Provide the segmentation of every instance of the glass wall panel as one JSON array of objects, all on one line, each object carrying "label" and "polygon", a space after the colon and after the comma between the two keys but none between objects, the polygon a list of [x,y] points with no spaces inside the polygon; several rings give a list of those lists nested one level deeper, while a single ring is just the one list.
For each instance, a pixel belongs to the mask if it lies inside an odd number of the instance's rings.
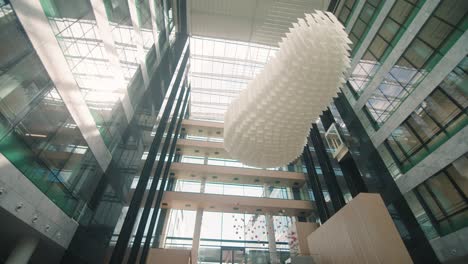
[{"label": "glass wall panel", "polygon": [[465,154],[448,166],[419,185],[412,191],[405,195],[416,217],[429,240],[438,236],[443,236],[468,226],[468,201],[466,193],[467,189],[468,156]]},{"label": "glass wall panel", "polygon": [[71,217],[79,217],[81,211],[90,199],[103,173],[88,146],[55,89],[47,93],[41,101],[5,136],[0,141],[0,151],[29,179],[66,213]]},{"label": "glass wall panel", "polygon": [[[247,260],[247,263],[269,263],[268,241],[267,237],[269,230],[266,226],[265,216],[257,214],[225,213],[217,212],[204,212],[201,228],[201,240],[199,254],[199,263],[220,263],[221,259],[228,250],[236,249],[244,253],[238,256],[242,261]],[[276,247],[281,258],[281,264],[288,258],[289,245],[288,244],[287,231],[292,222],[291,217],[283,216],[273,216],[273,225],[275,229]],[[167,241],[172,238],[168,236]]]},{"label": "glass wall panel", "polygon": [[[111,69],[109,58],[113,54],[107,54],[97,24],[92,7],[89,0],[70,1],[58,0],[43,0],[41,3],[71,71],[104,140],[104,142],[112,153],[121,139],[121,125],[126,122],[120,99],[124,96],[130,78],[127,67],[123,67],[127,79],[123,84],[116,78],[114,73]],[[132,33],[128,25],[128,13],[125,5],[118,1],[105,3],[106,11],[111,23],[112,33],[118,44],[132,41]],[[126,58],[122,58],[122,51],[118,48],[122,45],[116,45],[120,59],[132,61],[132,55],[126,54]],[[133,67],[131,71],[133,72],[137,69]]]},{"label": "glass wall panel", "polygon": [[391,136],[378,148],[387,148],[394,160],[385,159],[388,167],[392,167],[396,164],[403,173],[410,169],[461,129],[468,123],[467,111],[468,103],[468,86],[467,77],[468,59],[465,57],[459,64],[439,85],[411,114],[400,126],[391,133]]},{"label": "glass wall panel", "polygon": [[0,48],[0,138],[4,136],[37,102],[46,92],[52,88],[52,84],[47,73],[29,41],[10,4],[0,1],[0,39],[1,43]]},{"label": "glass wall panel", "polygon": [[[0,50],[0,114],[1,118],[0,141],[0,152],[34,184],[67,214],[77,220],[85,209],[103,173],[100,168],[76,124],[73,120],[26,36],[11,6],[1,1],[0,6],[1,13],[0,22],[0,37],[2,44]],[[63,9],[61,5],[54,9],[49,9],[45,12],[58,12]],[[78,13],[82,10],[80,6],[76,6]]]},{"label": "glass wall panel", "polygon": [[419,12],[420,7],[424,1],[422,0],[397,0],[386,17],[376,35],[365,52],[362,58],[354,69],[349,79],[349,87],[355,96],[358,97],[372,79],[390,52],[391,52],[401,36],[405,31],[407,27],[411,22],[413,17]]},{"label": "glass wall panel", "polygon": [[143,45],[145,52],[145,58],[147,53],[150,50],[154,43],[154,38],[152,30],[151,14],[150,12],[149,1],[153,1],[151,0],[137,0],[136,5],[138,16],[140,28],[142,34],[143,40]]},{"label": "glass wall panel", "polygon": [[346,0],[343,5],[341,10],[337,17],[338,17],[338,19],[342,24],[346,26],[349,18],[350,18],[352,13],[354,10],[355,4],[359,1],[353,0]]},{"label": "glass wall panel", "polygon": [[[421,81],[433,68],[462,34],[466,30],[468,18],[467,14],[468,6],[468,2],[463,0],[443,0],[438,6],[415,37],[406,50],[384,79],[370,98],[363,109],[376,129],[381,126],[418,85]],[[355,91],[359,91],[360,87],[356,86]]]},{"label": "glass wall panel", "polygon": [[[186,248],[190,249],[192,246],[192,241],[195,224],[196,215],[197,211],[179,210],[171,209],[169,218],[167,224],[167,228],[165,246],[167,248]],[[217,233],[214,225],[213,227],[213,233]],[[203,214],[209,214],[207,211]]]},{"label": "glass wall panel", "polygon": [[107,15],[111,28],[116,50],[117,50],[121,67],[123,71],[126,82],[126,87],[134,75],[136,70],[139,69],[139,63],[136,44],[137,42],[136,33],[133,26],[127,0],[104,0]]},{"label": "glass wall panel", "polygon": [[372,23],[379,12],[381,7],[385,1],[377,0],[373,0],[371,1],[369,0],[365,2],[363,7],[354,25],[349,34],[349,37],[353,43],[350,45],[351,49],[351,53],[354,55],[357,49],[367,33],[367,32],[372,25]]}]

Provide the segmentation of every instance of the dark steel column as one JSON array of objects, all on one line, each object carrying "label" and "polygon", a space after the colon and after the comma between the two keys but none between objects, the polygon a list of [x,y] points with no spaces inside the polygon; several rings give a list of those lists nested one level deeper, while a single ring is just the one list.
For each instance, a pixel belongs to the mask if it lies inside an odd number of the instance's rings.
[{"label": "dark steel column", "polygon": [[[115,264],[122,263],[126,253],[126,251],[138,213],[142,201],[152,168],[155,162],[156,157],[166,126],[178,89],[181,79],[183,75],[183,70],[180,70],[177,74],[175,84],[172,89],[162,116],[156,131],[155,136],[149,150],[148,155],[143,168],[137,185],[130,203],[129,208],[116,244],[111,257],[110,263]],[[182,66],[186,64],[188,57],[185,53],[182,63]]]},{"label": "dark steel column", "polygon": [[340,209],[346,204],[341,190],[338,184],[333,168],[331,164],[317,126],[316,124],[313,124],[310,133],[310,139],[314,147],[317,157],[320,166],[329,192],[333,207],[336,213]]},{"label": "dark steel column", "polygon": [[315,166],[308,146],[307,144],[304,148],[302,157],[307,169],[308,178],[308,182],[313,191],[314,196],[316,205],[321,222],[323,223],[329,219],[330,215],[325,200],[320,182],[317,175],[315,170]]},{"label": "dark steel column", "polygon": [[361,177],[365,186],[369,192],[379,193],[384,201],[397,228],[404,231],[402,238],[412,258],[415,263],[439,263],[437,257],[431,245],[407,203],[405,198],[401,193],[392,176],[385,164],[376,148],[370,139],[361,121],[344,95],[341,91],[334,100],[335,105],[342,119],[344,126],[345,124],[350,135],[342,140],[347,140],[346,144],[356,166],[365,177]]},{"label": "dark steel column", "polygon": [[[300,192],[300,188],[296,187],[292,187],[291,189],[292,191],[294,201],[295,200],[302,200],[301,197]],[[297,220],[300,222],[306,222],[306,217],[302,216],[297,216]]]},{"label": "dark steel column", "polygon": [[[354,161],[350,155],[349,153],[339,161],[337,161],[339,164],[345,180],[352,196],[354,197],[361,192],[367,192],[367,188],[366,188],[359,171],[354,163]],[[327,110],[323,111],[321,116],[320,114],[320,119],[326,131],[331,127],[331,125],[335,123],[335,120],[333,114],[328,107]],[[341,131],[339,126],[335,126],[341,138],[343,134]]]},{"label": "dark steel column", "polygon": [[[142,239],[150,212],[153,205],[153,201],[156,194],[157,188],[161,174],[162,167],[164,166],[165,160],[172,138],[176,125],[177,118],[179,114],[180,108],[182,104],[185,91],[185,87],[183,83],[181,83],[182,88],[179,95],[168,130],[166,136],[160,155],[155,172],[153,175],[152,182],[149,190],[147,194],[146,201],[144,207],[138,226],[128,261],[128,263],[136,263],[141,244]],[[147,236],[146,240],[150,239]],[[156,213],[153,211],[153,215]]]},{"label": "dark steel column", "polygon": [[[146,234],[146,238],[143,249],[140,259],[140,263],[146,263],[146,259],[150,246],[156,221],[160,207],[164,191],[165,190],[173,157],[174,157],[176,146],[182,123],[183,118],[188,104],[188,100],[190,93],[190,87],[186,93],[184,101],[184,105],[182,110],[180,113],[179,118],[175,132],[174,138],[172,139],[171,148],[169,153],[168,160],[166,164],[164,169],[163,176],[160,189],[157,195],[156,201],[154,207],[153,213],[151,217],[150,224],[148,230]],[[161,174],[162,166],[160,168],[158,163],[157,173]],[[153,200],[151,200],[151,204],[153,204]]]},{"label": "dark steel column", "polygon": [[321,115],[319,116],[325,129],[327,132],[330,127],[335,121],[333,116],[328,107],[327,110],[323,111]]},{"label": "dark steel column", "polygon": [[343,175],[347,183],[349,189],[352,196],[353,197],[357,196],[359,193],[364,192],[368,192],[364,182],[360,173],[353,159],[349,153],[338,162],[343,173]]}]

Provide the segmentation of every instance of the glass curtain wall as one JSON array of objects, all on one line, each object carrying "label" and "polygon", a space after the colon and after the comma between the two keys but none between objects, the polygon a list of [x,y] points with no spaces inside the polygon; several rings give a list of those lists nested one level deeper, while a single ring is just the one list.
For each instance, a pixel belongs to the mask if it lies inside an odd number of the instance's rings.
[{"label": "glass curtain wall", "polygon": [[106,52],[97,24],[92,7],[89,0],[68,1],[60,0],[43,0],[41,3],[46,14],[71,71],[78,85],[99,129],[104,141],[111,152],[116,148],[121,139],[122,127],[127,121],[125,117],[120,99],[125,95],[126,84],[117,82],[110,65],[109,56]]},{"label": "glass curtain wall", "polygon": [[359,0],[345,0],[342,8],[338,16],[338,20],[345,26],[346,26],[348,21],[351,16],[358,1]]},{"label": "glass curtain wall", "polygon": [[389,169],[395,177],[406,172],[417,164],[468,124],[467,107],[468,109],[468,59],[466,56],[459,64],[410,115],[399,127],[394,130],[391,134],[379,148]]},{"label": "glass curtain wall", "polygon": [[468,159],[468,155],[466,154],[461,157],[422,183],[405,195],[406,198],[418,221],[428,238],[431,239],[451,233],[468,226]]},{"label": "glass curtain wall", "polygon": [[[138,43],[136,33],[133,26],[127,0],[104,0],[108,20],[111,27],[112,35],[115,43],[115,47],[118,53],[120,65],[124,73],[124,76],[127,86],[137,71],[140,71],[137,49],[136,43]],[[141,78],[141,72],[138,76]]]},{"label": "glass curtain wall", "polygon": [[373,22],[377,16],[381,8],[385,1],[379,0],[367,0],[364,5],[360,13],[349,34],[349,38],[352,42],[351,46],[351,54],[354,55],[368,31],[373,24]]},{"label": "glass curtain wall", "polygon": [[355,96],[357,98],[367,86],[373,77],[401,37],[414,17],[419,11],[420,8],[425,1],[423,0],[397,0],[387,16],[359,62],[354,69],[350,77],[348,86]]},{"label": "glass curtain wall", "polygon": [[468,2],[463,0],[443,0],[434,11],[403,54],[392,68],[386,75],[384,79],[370,98],[363,109],[367,115],[374,129],[378,129],[400,105],[427,75],[466,30],[468,25]]},{"label": "glass curtain wall", "polygon": [[95,158],[52,83],[48,75],[32,47],[10,5],[0,1],[0,10],[2,11],[0,36],[2,43],[0,50],[1,54],[0,87],[1,94],[0,105],[0,152],[14,165],[33,183],[70,217],[79,221],[103,173]]},{"label": "glass curtain wall", "polygon": [[273,216],[274,230],[268,229],[264,215],[229,213],[205,212],[202,223],[201,236],[201,242],[199,256],[199,261],[206,263],[219,263],[219,257],[224,248],[234,248],[243,249],[245,253],[243,257],[246,262],[254,260],[258,258],[267,263],[269,258],[267,232],[274,232],[277,251],[287,253],[288,249],[287,231],[292,222],[289,217],[279,216]]}]

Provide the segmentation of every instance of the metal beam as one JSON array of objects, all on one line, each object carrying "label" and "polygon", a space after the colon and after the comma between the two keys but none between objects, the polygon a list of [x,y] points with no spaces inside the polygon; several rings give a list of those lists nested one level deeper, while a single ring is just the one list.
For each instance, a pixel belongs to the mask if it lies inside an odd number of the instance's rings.
[{"label": "metal beam", "polygon": [[184,105],[182,110],[180,113],[179,120],[177,124],[177,128],[175,130],[175,134],[172,140],[171,147],[166,165],[163,174],[163,178],[161,184],[160,190],[157,196],[156,201],[148,230],[146,234],[146,238],[140,260],[140,263],[145,263],[146,259],[150,246],[152,237],[160,207],[165,188],[172,187],[169,185],[166,186],[173,157],[175,153],[177,140],[180,133],[182,121],[186,112],[188,104],[190,92],[190,88],[188,88],[184,100]]},{"label": "metal beam", "polygon": [[[129,242],[138,213],[145,191],[149,178],[150,173],[155,162],[157,153],[163,137],[166,126],[179,86],[177,85],[172,85],[171,93],[164,107],[164,111],[163,113],[153,141],[151,146],[137,185],[126,216],[118,239],[111,258],[110,263],[122,263],[124,258],[128,243]],[[179,84],[185,71],[180,68],[174,81],[175,84]],[[184,66],[186,64],[188,57],[186,52],[181,62]]]},{"label": "metal beam", "polygon": [[323,194],[323,191],[317,174],[315,170],[315,166],[308,146],[307,144],[304,148],[302,157],[307,169],[308,178],[308,182],[313,192],[320,220],[321,220],[322,224],[327,221],[330,216]]}]

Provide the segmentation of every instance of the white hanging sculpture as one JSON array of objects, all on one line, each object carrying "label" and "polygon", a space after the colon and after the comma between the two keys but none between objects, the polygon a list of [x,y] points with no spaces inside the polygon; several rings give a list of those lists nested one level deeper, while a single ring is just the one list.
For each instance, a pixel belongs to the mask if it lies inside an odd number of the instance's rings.
[{"label": "white hanging sculpture", "polygon": [[327,106],[331,103],[332,97],[336,95],[339,87],[345,82],[345,74],[350,66],[349,52],[351,43],[342,25],[331,12],[316,11],[312,14],[306,14],[304,19],[300,19],[293,26],[279,44],[280,48],[275,57],[268,62],[262,72],[257,75],[230,105],[225,113],[224,136],[224,146],[232,158],[236,159],[247,165],[265,168],[284,166],[301,155],[312,123]]}]

